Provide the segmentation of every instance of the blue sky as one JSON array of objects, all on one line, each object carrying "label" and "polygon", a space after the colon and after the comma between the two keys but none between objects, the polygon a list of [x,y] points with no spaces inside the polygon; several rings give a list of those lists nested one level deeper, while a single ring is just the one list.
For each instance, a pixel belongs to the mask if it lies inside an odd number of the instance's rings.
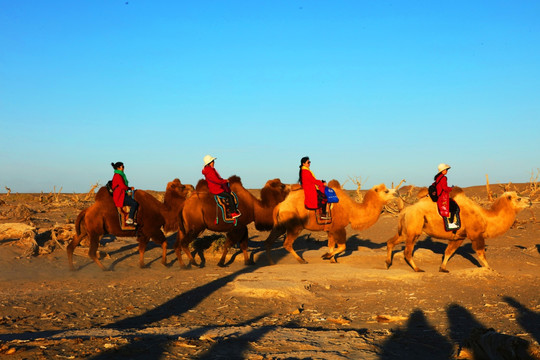
[{"label": "blue sky", "polygon": [[450,163],[449,185],[484,185],[487,173],[491,183],[527,182],[539,167],[540,144],[540,1],[154,1],[132,0],[52,1],[0,0],[0,191],[7,185],[14,192],[49,192],[56,186],[66,192],[85,192],[96,182],[103,184],[112,177],[111,162],[124,161],[129,184],[141,189],[164,190],[167,182],[177,177],[184,183],[195,184],[201,177],[202,159],[207,153],[218,158],[215,166],[224,178],[237,173],[247,188],[261,188],[271,178],[296,183],[300,158],[309,155],[316,178],[341,181],[361,177],[366,188],[382,182],[390,185],[403,179],[414,186],[429,186],[440,162]]}]

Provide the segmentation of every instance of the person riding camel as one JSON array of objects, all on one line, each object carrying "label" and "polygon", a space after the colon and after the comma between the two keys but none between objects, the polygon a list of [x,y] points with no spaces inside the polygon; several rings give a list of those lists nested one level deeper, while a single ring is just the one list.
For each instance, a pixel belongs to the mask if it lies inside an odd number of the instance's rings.
[{"label": "person riding camel", "polygon": [[447,186],[447,179],[446,175],[451,167],[447,164],[441,163],[438,167],[438,172],[434,178],[436,184],[436,188],[438,196],[437,204],[439,213],[443,218],[448,218],[448,229],[456,229],[459,227],[454,221],[454,215],[451,211],[450,197],[449,195],[452,189],[452,187]]},{"label": "person riding camel", "polygon": [[112,181],[113,196],[113,200],[117,208],[121,208],[124,206],[129,206],[130,208],[129,214],[126,220],[126,224],[132,225],[136,225],[134,217],[139,205],[134,199],[133,194],[134,187],[129,187],[127,178],[124,172],[125,168],[123,162],[110,163],[114,169],[114,173]]},{"label": "person riding camel", "polygon": [[326,219],[327,217],[327,200],[325,194],[324,196],[326,183],[327,182],[316,179],[310,168],[311,160],[306,156],[301,159],[299,175],[299,182],[304,190],[305,200],[304,199],[305,208],[309,210],[314,210],[321,208],[322,211],[321,218]]},{"label": "person riding camel", "polygon": [[240,216],[240,215],[236,207],[236,204],[230,188],[228,180],[224,179],[220,176],[215,168],[215,161],[217,158],[207,155],[203,157],[204,166],[202,172],[208,184],[209,191],[214,195],[217,195],[221,197],[226,198],[229,205],[229,210],[231,218],[236,218]]}]

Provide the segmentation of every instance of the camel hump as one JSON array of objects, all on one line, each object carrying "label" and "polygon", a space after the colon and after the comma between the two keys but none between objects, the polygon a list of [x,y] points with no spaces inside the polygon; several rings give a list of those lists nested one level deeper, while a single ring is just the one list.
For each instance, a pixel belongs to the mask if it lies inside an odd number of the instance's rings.
[{"label": "camel hump", "polygon": [[456,186],[454,186],[451,191],[450,193],[450,197],[453,198],[456,196],[461,195],[459,194],[464,194],[464,190],[460,187]]},{"label": "camel hump", "polygon": [[195,190],[198,191],[209,191],[208,188],[208,184],[206,180],[204,179],[200,179],[196,185]]},{"label": "camel hump", "polygon": [[340,189],[341,187],[341,186],[338,180],[334,179],[332,179],[328,184],[328,186],[332,188],[336,188]]},{"label": "camel hump", "polygon": [[230,184],[236,183],[240,183],[238,184],[242,185],[242,182],[240,177],[236,175],[233,175],[229,177],[228,180]]}]

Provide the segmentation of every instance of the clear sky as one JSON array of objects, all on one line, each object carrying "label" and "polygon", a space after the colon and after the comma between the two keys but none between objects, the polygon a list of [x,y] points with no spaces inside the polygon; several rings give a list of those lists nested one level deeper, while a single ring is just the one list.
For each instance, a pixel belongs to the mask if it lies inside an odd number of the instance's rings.
[{"label": "clear sky", "polygon": [[110,162],[124,161],[129,184],[141,189],[164,190],[167,182],[177,177],[184,183],[195,184],[201,177],[204,154],[217,157],[216,168],[223,177],[238,174],[247,188],[261,188],[268,179],[279,178],[286,183],[297,182],[300,157],[310,156],[315,177],[323,180],[361,178],[365,188],[383,182],[388,186],[403,179],[410,185],[427,186],[432,182],[439,162],[450,163],[449,185],[484,185],[487,173],[491,183],[527,182],[540,166],[540,1],[368,1],[266,0],[236,1],[64,0],[0,0],[0,192],[7,186],[14,192],[49,192],[62,186],[63,192],[87,192],[93,183],[105,184],[114,174]]}]

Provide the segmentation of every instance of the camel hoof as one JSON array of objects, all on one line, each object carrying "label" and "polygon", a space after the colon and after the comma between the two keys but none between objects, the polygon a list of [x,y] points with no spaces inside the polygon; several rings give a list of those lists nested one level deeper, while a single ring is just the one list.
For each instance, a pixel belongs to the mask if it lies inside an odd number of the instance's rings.
[{"label": "camel hoof", "polygon": [[252,260],[247,260],[249,261],[245,261],[244,264],[246,266],[254,266],[255,264],[256,263]]},{"label": "camel hoof", "polygon": [[386,268],[387,270],[391,267],[392,263],[386,262]]},{"label": "camel hoof", "polygon": [[303,259],[298,259],[298,262],[301,264],[308,264],[308,262]]},{"label": "camel hoof", "polygon": [[425,272],[425,271],[419,268],[415,269],[414,270],[414,271],[420,273]]},{"label": "camel hoof", "polygon": [[449,273],[449,271],[445,268],[441,268],[443,267],[439,268],[439,272],[445,273]]},{"label": "camel hoof", "polygon": [[338,262],[335,256],[334,256],[330,258],[330,263],[338,263]]},{"label": "camel hoof", "polygon": [[323,258],[321,259],[327,260],[332,259],[332,255],[331,254],[327,252],[328,253],[326,253],[321,256]]},{"label": "camel hoof", "polygon": [[217,266],[220,267],[224,268],[225,267],[227,266],[223,263],[225,262],[220,262],[222,261],[218,262]]}]

